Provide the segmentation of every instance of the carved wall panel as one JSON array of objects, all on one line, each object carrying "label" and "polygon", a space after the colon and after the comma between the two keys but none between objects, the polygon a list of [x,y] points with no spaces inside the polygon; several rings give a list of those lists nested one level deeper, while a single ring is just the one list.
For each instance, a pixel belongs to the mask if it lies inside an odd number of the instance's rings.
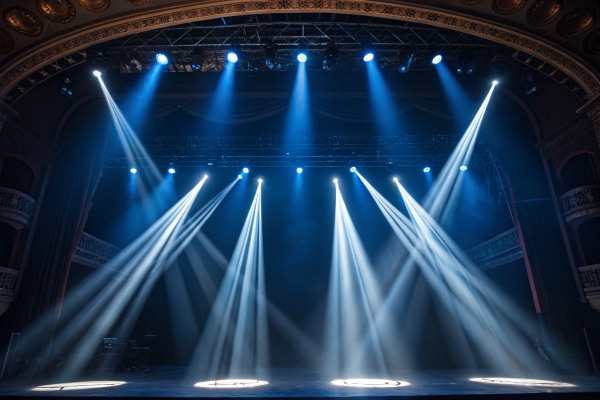
[{"label": "carved wall panel", "polygon": [[36,0],[36,6],[41,15],[53,22],[66,24],[72,21],[76,15],[75,7],[67,0]]},{"label": "carved wall panel", "polygon": [[590,29],[595,24],[596,18],[595,12],[591,9],[586,8],[582,8],[573,11],[565,15],[559,22],[557,26],[557,33],[564,38],[569,38],[577,36]]},{"label": "carved wall panel", "polygon": [[43,26],[42,21],[29,10],[21,7],[9,7],[4,12],[4,19],[6,24],[12,29],[21,34],[32,37],[38,36],[43,30]]},{"label": "carved wall panel", "polygon": [[528,23],[532,26],[539,27],[550,24],[557,19],[563,8],[562,0],[537,0],[528,9],[526,17]]}]

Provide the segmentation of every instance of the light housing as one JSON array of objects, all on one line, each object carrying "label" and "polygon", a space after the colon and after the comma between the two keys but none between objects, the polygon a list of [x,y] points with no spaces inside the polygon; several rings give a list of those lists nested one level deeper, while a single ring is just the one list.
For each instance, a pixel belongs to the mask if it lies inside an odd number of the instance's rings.
[{"label": "light housing", "polygon": [[308,46],[304,43],[300,43],[298,46],[298,51],[297,58],[298,62],[303,63],[305,63],[308,59]]},{"label": "light housing", "polygon": [[398,66],[398,71],[401,73],[405,73],[409,71],[416,59],[416,57],[414,49],[406,49],[399,51],[398,56],[399,63]]},{"label": "light housing", "polygon": [[239,50],[232,48],[227,52],[227,56],[226,57],[228,62],[232,64],[234,64],[238,62],[239,60]]},{"label": "light housing", "polygon": [[375,55],[375,50],[374,45],[370,42],[366,42],[361,45],[361,56],[364,62],[369,62],[373,60]]},{"label": "light housing", "polygon": [[168,65],[169,63],[169,57],[167,53],[165,52],[160,51],[155,53],[155,60],[161,65]]}]

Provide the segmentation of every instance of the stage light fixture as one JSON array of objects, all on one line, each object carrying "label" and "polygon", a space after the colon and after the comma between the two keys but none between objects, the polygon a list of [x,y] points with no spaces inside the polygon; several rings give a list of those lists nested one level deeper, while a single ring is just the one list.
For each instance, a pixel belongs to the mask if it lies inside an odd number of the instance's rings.
[{"label": "stage light fixture", "polygon": [[262,183],[264,181],[262,179],[258,179],[258,183]]},{"label": "stage light fixture", "polygon": [[242,179],[242,175],[240,174],[238,174],[238,179]]},{"label": "stage light fixture", "polygon": [[89,63],[89,67],[92,72],[97,71],[101,73],[101,75],[106,75],[106,74],[108,70],[108,65],[103,53],[99,52],[97,52],[94,56],[90,57]]},{"label": "stage light fixture", "polygon": [[164,52],[157,52],[155,55],[155,59],[158,63],[162,65],[166,65],[169,63],[169,59],[168,55]]},{"label": "stage light fixture", "polygon": [[432,64],[436,65],[440,63],[443,59],[443,58],[442,54],[438,51],[434,51],[431,60]]},{"label": "stage light fixture", "polygon": [[173,174],[177,171],[172,167],[168,169],[168,172],[171,174]]},{"label": "stage light fixture", "polygon": [[498,84],[500,82],[497,80],[495,80],[492,82],[494,86]]},{"label": "stage light fixture", "polygon": [[338,183],[338,179],[336,177],[334,180],[333,178],[333,183],[336,184]]},{"label": "stage light fixture", "polygon": [[299,167],[296,169],[296,171],[299,175],[300,174],[303,172],[303,168]]},{"label": "stage light fixture", "polygon": [[467,166],[466,165],[462,165],[458,168],[462,171],[466,171],[467,170]]},{"label": "stage light fixture", "polygon": [[399,73],[405,73],[409,71],[413,64],[416,59],[416,57],[414,49],[404,49],[406,50],[401,50],[398,54],[399,63],[398,68]]},{"label": "stage light fixture", "polygon": [[356,166],[355,168],[354,166],[350,168],[350,172],[352,173],[356,172],[357,168],[356,170]]},{"label": "stage light fixture", "polygon": [[361,55],[363,59],[364,62],[369,62],[373,60],[374,58],[375,50],[374,45],[370,42],[366,42],[361,45]]},{"label": "stage light fixture", "polygon": [[431,168],[429,167],[425,167],[423,170],[423,172],[427,173],[431,171]]},{"label": "stage light fixture", "polygon": [[60,93],[68,97],[72,97],[73,93],[72,88],[74,84],[70,79],[66,77],[62,79],[63,84],[62,84],[60,89]]},{"label": "stage light fixture", "polygon": [[277,62],[277,58],[278,46],[270,40],[266,43],[265,50],[265,62],[266,66],[270,69],[278,69],[281,67],[280,66]]},{"label": "stage light fixture", "polygon": [[202,69],[204,57],[204,50],[200,47],[194,47],[192,51],[192,59],[191,66],[192,70],[197,71],[201,71]]},{"label": "stage light fixture", "polygon": [[232,64],[234,64],[238,62],[239,58],[239,51],[236,49],[233,49],[229,50],[226,57],[228,62]]},{"label": "stage light fixture", "polygon": [[245,174],[249,173],[249,169],[248,167],[244,167],[242,170],[244,174],[245,172]]},{"label": "stage light fixture", "polygon": [[132,174],[136,174],[138,172],[136,168],[131,168],[130,171]]},{"label": "stage light fixture", "polygon": [[468,74],[472,74],[475,70],[475,66],[473,62],[473,54],[463,51],[458,56],[457,62],[455,70],[457,74],[461,74],[465,72]]},{"label": "stage light fixture", "polygon": [[337,64],[337,59],[339,55],[339,50],[335,43],[330,43],[325,50],[322,69],[326,70],[330,70],[334,68]]},{"label": "stage light fixture", "polygon": [[208,179],[208,175],[206,173],[203,177],[204,179]]},{"label": "stage light fixture", "polygon": [[305,63],[307,61],[308,51],[308,47],[306,44],[302,43],[301,42],[298,46],[298,51],[297,58],[298,62],[303,63]]},{"label": "stage light fixture", "polygon": [[398,178],[396,177],[394,177],[393,180],[394,182],[398,182]]},{"label": "stage light fixture", "polygon": [[390,388],[410,385],[410,383],[402,381],[389,380],[385,379],[379,379],[361,378],[359,379],[351,379],[335,380],[331,382],[333,385],[342,386],[346,386],[366,388]]},{"label": "stage light fixture", "polygon": [[102,73],[98,70],[94,70],[93,73],[94,76],[97,77],[101,77]]}]

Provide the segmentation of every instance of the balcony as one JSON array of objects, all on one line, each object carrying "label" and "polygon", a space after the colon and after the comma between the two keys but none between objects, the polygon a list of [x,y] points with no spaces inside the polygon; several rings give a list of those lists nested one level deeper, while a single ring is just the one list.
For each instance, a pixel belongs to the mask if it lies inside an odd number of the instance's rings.
[{"label": "balcony", "polygon": [[100,267],[117,254],[120,250],[119,248],[84,232],[81,237],[80,241],[73,255],[72,262],[96,268]]},{"label": "balcony", "polygon": [[596,185],[588,185],[573,189],[559,197],[565,219],[568,223],[591,214],[598,213],[600,212],[600,187]]},{"label": "balcony", "polygon": [[578,268],[581,278],[585,295],[589,302],[592,307],[596,310],[600,311],[600,264],[596,264],[594,265],[586,266]]},{"label": "balcony", "polygon": [[6,310],[13,297],[13,293],[17,279],[18,271],[12,269],[0,267],[0,315],[2,315]]},{"label": "balcony", "polygon": [[513,228],[471,249],[467,253],[472,261],[482,269],[490,269],[523,258],[522,250],[516,230]]},{"label": "balcony", "polygon": [[30,223],[35,207],[36,201],[27,195],[18,191],[12,189],[0,187],[0,220],[9,224],[18,230],[23,228]]}]

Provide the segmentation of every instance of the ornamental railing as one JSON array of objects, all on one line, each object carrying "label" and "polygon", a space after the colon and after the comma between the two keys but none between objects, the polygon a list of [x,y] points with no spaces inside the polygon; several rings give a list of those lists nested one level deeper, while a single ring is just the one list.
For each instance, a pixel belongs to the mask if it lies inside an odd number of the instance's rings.
[{"label": "ornamental railing", "polygon": [[595,265],[584,266],[578,268],[580,274],[581,280],[586,297],[592,307],[600,312],[600,264],[593,264]]},{"label": "ornamental railing", "polygon": [[562,207],[563,215],[568,223],[577,217],[586,215],[592,212],[600,211],[600,187],[597,185],[588,185],[573,189],[560,196],[560,202]]},{"label": "ornamental railing", "polygon": [[30,222],[35,208],[36,202],[33,198],[23,193],[16,190],[2,187],[0,187],[0,219],[11,225],[16,229],[20,229],[28,225]]},{"label": "ornamental railing", "polygon": [[13,269],[6,268],[0,267],[0,296],[6,296],[12,298],[16,282],[17,281],[18,271]]},{"label": "ornamental railing", "polygon": [[467,251],[472,261],[482,269],[490,269],[523,258],[522,249],[515,227]]},{"label": "ornamental railing", "polygon": [[81,264],[97,268],[103,265],[120,251],[119,248],[113,245],[84,232],[74,253],[72,261]]}]

